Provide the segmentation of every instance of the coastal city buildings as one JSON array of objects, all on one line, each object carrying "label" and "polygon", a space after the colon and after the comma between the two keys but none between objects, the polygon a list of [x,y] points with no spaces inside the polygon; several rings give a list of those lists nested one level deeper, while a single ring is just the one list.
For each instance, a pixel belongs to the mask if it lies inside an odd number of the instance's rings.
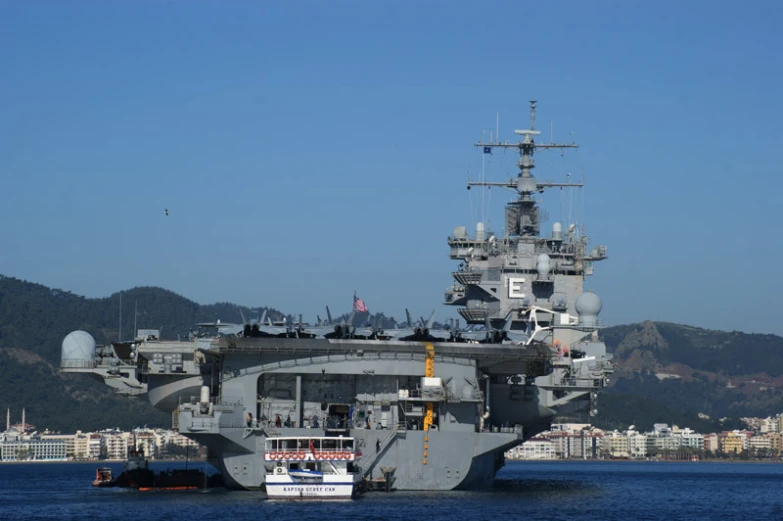
[{"label": "coastal city buildings", "polygon": [[55,461],[126,460],[130,449],[135,449],[144,453],[149,459],[156,459],[180,457],[197,457],[200,447],[197,443],[172,430],[142,428],[127,432],[111,429],[95,432],[86,432],[78,431],[74,434],[62,434],[45,431],[41,433],[36,431],[35,425],[29,424],[23,419],[19,424],[10,425],[10,410],[7,414],[6,429],[0,435],[0,462],[47,461]]},{"label": "coastal city buildings", "polygon": [[694,460],[713,457],[741,457],[780,460],[783,454],[783,415],[765,418],[742,418],[748,429],[702,434],[691,429],[665,424],[655,424],[650,432],[639,432],[633,425],[622,431],[605,431],[586,424],[554,424],[549,431],[540,434],[506,453],[507,458],[532,460],[547,459],[661,459]]}]

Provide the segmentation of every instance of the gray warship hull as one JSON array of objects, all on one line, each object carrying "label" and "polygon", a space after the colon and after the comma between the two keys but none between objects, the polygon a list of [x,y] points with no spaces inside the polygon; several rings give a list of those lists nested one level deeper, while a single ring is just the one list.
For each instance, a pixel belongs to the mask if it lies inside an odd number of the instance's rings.
[{"label": "gray warship hull", "polygon": [[504,464],[504,452],[545,429],[566,402],[582,409],[589,407],[591,393],[603,387],[608,363],[602,362],[603,344],[584,342],[581,349],[590,354],[586,363],[556,356],[547,345],[486,344],[457,342],[251,338],[224,337],[183,342],[144,340],[133,346],[136,361],[118,359],[112,346],[94,347],[92,356],[82,357],[66,347],[70,337],[64,342],[62,370],[93,373],[121,392],[145,386],[149,400],[160,409],[173,412],[179,432],[207,447],[209,461],[221,470],[229,488],[263,489],[265,473],[264,444],[267,437],[342,436],[355,438],[362,453],[356,464],[366,478],[388,480],[390,488],[402,490],[446,490],[490,487],[496,473]]},{"label": "gray warship hull", "polygon": [[[222,375],[220,403],[225,405],[209,408],[199,403],[182,405],[179,410],[179,431],[212,449],[219,447],[217,462],[229,479],[242,488],[254,488],[263,483],[264,468],[259,463],[259,450],[267,436],[312,436],[317,428],[320,435],[354,436],[363,454],[358,463],[367,478],[388,475],[395,488],[436,490],[488,486],[503,463],[503,452],[524,440],[523,424],[531,424],[530,415],[549,417],[553,411],[539,410],[538,406],[520,407],[495,424],[482,417],[493,408],[486,398],[487,380],[481,381],[480,370],[502,363],[506,376],[532,371],[532,365],[544,366],[547,354],[543,349],[521,349],[508,346],[489,347],[473,344],[409,342],[247,339],[223,340],[218,348]],[[423,386],[428,346],[432,354],[435,375],[449,376],[434,381],[432,387]],[[428,404],[434,417],[430,429],[423,431]],[[506,401],[498,390],[498,402]],[[524,400],[524,392],[519,392],[519,401]],[[249,423],[247,413],[254,415]]]}]

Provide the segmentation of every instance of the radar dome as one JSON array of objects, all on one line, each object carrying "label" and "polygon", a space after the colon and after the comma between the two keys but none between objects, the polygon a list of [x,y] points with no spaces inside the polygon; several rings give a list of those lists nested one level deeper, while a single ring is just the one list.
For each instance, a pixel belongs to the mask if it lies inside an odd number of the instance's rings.
[{"label": "radar dome", "polygon": [[590,327],[596,327],[598,323],[597,317],[602,308],[602,302],[599,296],[592,292],[585,292],[576,299],[575,306],[577,312],[579,316],[579,325],[582,325]]},{"label": "radar dome", "polygon": [[61,358],[62,362],[94,362],[96,350],[96,343],[92,335],[84,331],[75,331],[68,334],[64,339],[62,343],[61,354]]},{"label": "radar dome", "polygon": [[554,240],[561,241],[562,239],[562,226],[560,222],[554,222],[552,226],[552,239]]},{"label": "radar dome", "polygon": [[543,253],[539,255],[538,254],[536,262],[537,270],[539,276],[546,277],[550,272],[550,258],[547,254]]}]

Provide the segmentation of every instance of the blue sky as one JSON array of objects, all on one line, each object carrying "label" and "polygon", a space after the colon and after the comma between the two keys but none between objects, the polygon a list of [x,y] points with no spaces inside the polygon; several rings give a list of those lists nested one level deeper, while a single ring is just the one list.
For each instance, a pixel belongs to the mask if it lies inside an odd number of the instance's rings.
[{"label": "blue sky", "polygon": [[[482,171],[482,154],[471,145],[499,121],[502,140],[528,125],[528,99],[538,99],[537,126],[557,140],[574,140],[582,146],[576,153],[538,155],[537,177],[559,180],[584,173],[587,186],[576,198],[593,244],[607,244],[609,255],[586,284],[604,298],[603,320],[612,325],[651,319],[722,329],[783,334],[778,308],[783,292],[779,274],[783,245],[777,216],[783,191],[779,151],[783,130],[780,92],[783,42],[778,30],[783,8],[778,2],[558,2],[273,2],[97,1],[0,2],[0,273],[98,298],[137,285],[159,285],[202,303],[229,301],[251,306],[270,305],[312,318],[326,306],[348,311],[354,289],[373,310],[401,317],[407,305],[417,315],[454,316],[454,309],[440,305],[456,264],[449,260],[446,238],[456,225],[470,225],[479,201],[464,189],[469,167],[474,177]],[[501,180],[514,171],[512,155],[495,154],[483,168],[488,179]],[[485,211],[499,234],[504,196],[496,190]],[[551,219],[564,221],[560,192],[542,197]]]}]

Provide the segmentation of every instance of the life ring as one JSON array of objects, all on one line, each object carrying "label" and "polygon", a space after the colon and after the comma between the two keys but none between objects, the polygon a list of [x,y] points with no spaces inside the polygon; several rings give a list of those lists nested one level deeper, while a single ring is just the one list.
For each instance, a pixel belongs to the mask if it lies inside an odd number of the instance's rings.
[{"label": "life ring", "polygon": [[283,458],[287,460],[291,458],[291,453],[285,453]]},{"label": "life ring", "polygon": [[306,454],[304,453],[299,453],[298,455],[298,459],[300,460],[304,460],[306,458]]},{"label": "life ring", "polygon": [[327,459],[331,460],[335,459],[335,453],[331,452],[327,454],[328,458]]}]

